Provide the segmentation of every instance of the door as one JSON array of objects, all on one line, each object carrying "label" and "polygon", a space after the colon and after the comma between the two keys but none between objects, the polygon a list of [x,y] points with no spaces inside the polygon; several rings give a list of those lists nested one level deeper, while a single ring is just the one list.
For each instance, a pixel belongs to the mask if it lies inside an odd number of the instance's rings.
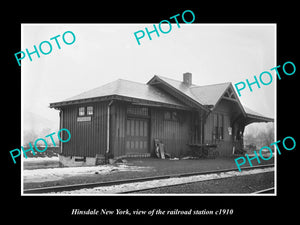
[{"label": "door", "polygon": [[148,139],[149,141],[148,134],[148,121],[147,119],[137,118],[127,118],[126,127],[126,147],[125,145],[126,150],[126,154],[139,153],[148,153]]}]

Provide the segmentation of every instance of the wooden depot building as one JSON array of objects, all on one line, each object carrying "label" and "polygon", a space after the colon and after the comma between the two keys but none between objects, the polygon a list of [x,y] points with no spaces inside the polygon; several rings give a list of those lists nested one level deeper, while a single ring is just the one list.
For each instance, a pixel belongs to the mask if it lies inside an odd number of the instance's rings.
[{"label": "wooden depot building", "polygon": [[61,144],[60,162],[65,166],[76,165],[95,165],[107,156],[116,158],[127,157],[149,157],[153,155],[155,148],[155,139],[164,144],[164,150],[172,157],[178,157],[188,152],[192,146],[214,145],[220,156],[228,156],[243,150],[243,134],[245,126],[254,122],[273,122],[272,118],[266,117],[247,108],[241,104],[231,82],[211,85],[198,86],[192,83],[192,73],[184,73],[182,81],[175,80],[156,75],[145,84],[120,79],[59,102],[51,103],[49,107],[60,110],[60,128],[67,128],[71,134],[71,141]]}]

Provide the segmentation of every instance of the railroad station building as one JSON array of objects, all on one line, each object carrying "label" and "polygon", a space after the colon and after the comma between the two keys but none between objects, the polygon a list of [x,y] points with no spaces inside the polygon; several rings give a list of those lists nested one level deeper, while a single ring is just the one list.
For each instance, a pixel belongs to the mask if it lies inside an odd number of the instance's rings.
[{"label": "railroad station building", "polygon": [[95,165],[108,156],[116,158],[129,157],[150,157],[154,155],[155,145],[155,140],[159,140],[164,146],[164,150],[172,157],[179,157],[189,150],[193,146],[215,145],[220,156],[227,156],[243,151],[243,133],[246,125],[255,122],[274,122],[272,118],[266,117],[242,105],[233,87],[230,82],[211,85],[198,86],[192,83],[192,73],[184,73],[181,81],[155,75],[146,84],[120,79],[59,102],[50,103],[50,107],[59,110],[60,120],[60,128],[67,128],[71,134],[71,140],[66,143],[61,143],[60,162],[64,165]]}]

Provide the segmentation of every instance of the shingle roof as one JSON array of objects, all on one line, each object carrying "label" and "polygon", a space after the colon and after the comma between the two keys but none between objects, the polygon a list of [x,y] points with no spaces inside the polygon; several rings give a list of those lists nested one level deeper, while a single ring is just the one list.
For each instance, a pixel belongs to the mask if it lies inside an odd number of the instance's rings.
[{"label": "shingle roof", "polygon": [[199,86],[193,84],[189,86],[180,81],[156,75],[160,80],[162,80],[170,85],[174,88],[183,93],[194,100],[203,105],[215,105],[227,88],[230,86],[230,82],[216,84]]},{"label": "shingle roof", "polygon": [[203,105],[215,105],[224,92],[229,86],[230,82],[216,84],[200,86],[194,85],[189,86],[180,81],[168,78],[161,76],[156,76],[159,78],[175,88],[186,95]]},{"label": "shingle roof", "polygon": [[[115,95],[120,96],[138,99],[173,105],[178,106],[185,107],[184,103],[182,103],[174,97],[155,87],[151,85],[151,81],[155,78],[159,78],[159,80],[164,82],[167,85],[171,86],[181,93],[195,101],[201,105],[210,105],[215,106],[228,88],[232,86],[230,82],[208,85],[199,86],[195,85],[187,85],[180,81],[161,76],[156,75],[146,84],[120,79],[82,93],[72,97],[66,99],[60,103],[73,101],[78,100],[82,100],[95,98]],[[245,112],[247,116],[252,116],[261,118],[266,119],[270,119],[246,107],[241,105],[237,96],[237,100],[242,108],[241,110]]]},{"label": "shingle roof", "polygon": [[193,87],[191,88],[191,92],[197,97],[195,98],[200,98],[204,99],[206,105],[215,105],[226,90],[230,85],[230,82],[226,82],[228,83],[223,83],[211,85],[199,86]]},{"label": "shingle roof", "polygon": [[256,112],[245,106],[243,106],[245,111],[247,114],[261,117],[265,117],[261,114]]},{"label": "shingle roof", "polygon": [[[199,103],[203,105],[210,105],[215,106],[223,95],[226,90],[231,86],[231,82],[227,82],[223,83],[208,85],[198,86],[193,84],[189,86],[185,84],[181,81],[176,80],[161,76],[155,75],[161,80],[162,80],[176,89],[180,92],[191,98]],[[257,118],[257,119],[260,118],[261,120],[272,121],[273,119],[263,116],[263,115],[252,110],[247,107],[243,106],[240,102],[237,95],[235,94],[238,102],[241,108],[241,110],[245,112],[247,116],[253,116]],[[233,88],[231,89],[235,92]]]},{"label": "shingle roof", "polygon": [[121,79],[117,80],[104,85],[82,93],[72,97],[65,99],[63,102],[78,100],[95,98],[97,97],[101,97],[115,95],[146,100],[169,104],[181,106],[185,106],[177,100],[171,96],[150,85],[140,83]]}]

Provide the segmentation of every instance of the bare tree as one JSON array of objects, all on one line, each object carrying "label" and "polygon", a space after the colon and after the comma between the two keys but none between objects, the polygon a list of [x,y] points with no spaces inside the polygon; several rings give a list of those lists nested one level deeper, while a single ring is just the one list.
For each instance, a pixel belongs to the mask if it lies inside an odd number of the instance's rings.
[{"label": "bare tree", "polygon": [[274,142],[274,125],[275,124],[271,123],[267,125],[265,130],[260,132],[259,135],[261,139],[263,145],[266,146],[270,147],[270,144]]},{"label": "bare tree", "polygon": [[248,128],[251,128],[245,133],[244,138],[244,144],[250,146],[248,145],[256,146],[256,150],[258,150],[262,147],[266,146],[270,147],[270,144],[274,142],[274,123],[268,123],[266,124],[262,124],[258,126],[253,125],[253,126]]}]

